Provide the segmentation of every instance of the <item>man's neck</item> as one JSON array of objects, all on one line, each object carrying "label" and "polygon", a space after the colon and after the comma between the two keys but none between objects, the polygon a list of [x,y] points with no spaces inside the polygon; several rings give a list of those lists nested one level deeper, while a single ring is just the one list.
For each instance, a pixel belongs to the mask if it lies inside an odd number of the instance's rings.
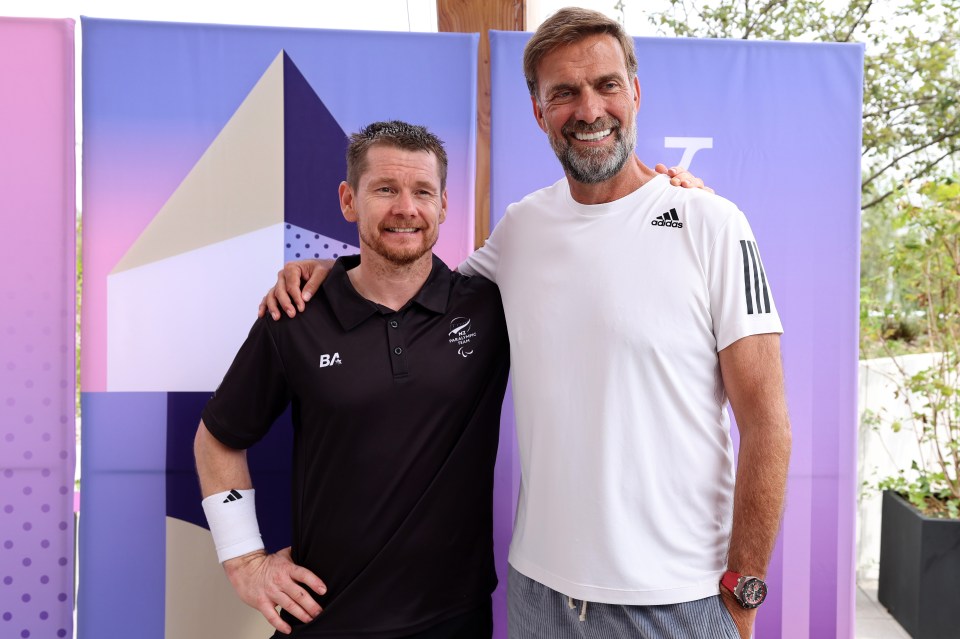
[{"label": "man's neck", "polygon": [[571,195],[576,202],[588,205],[608,203],[622,198],[637,190],[656,175],[657,173],[642,163],[636,155],[632,155],[618,174],[603,182],[594,184],[587,184],[574,181],[568,175],[567,179]]},{"label": "man's neck", "polygon": [[432,267],[432,253],[427,253],[415,262],[405,265],[398,265],[390,262],[375,254],[370,255],[361,248],[361,264],[346,272],[356,292],[366,299],[397,311],[408,303],[423,286],[430,274]]}]

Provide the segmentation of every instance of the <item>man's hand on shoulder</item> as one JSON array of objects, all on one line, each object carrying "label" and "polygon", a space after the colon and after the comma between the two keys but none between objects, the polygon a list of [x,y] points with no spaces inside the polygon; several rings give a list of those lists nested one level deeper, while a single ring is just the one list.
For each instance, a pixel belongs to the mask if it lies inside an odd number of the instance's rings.
[{"label": "man's hand on shoulder", "polygon": [[304,623],[311,621],[321,612],[320,606],[303,586],[307,586],[319,595],[325,594],[327,589],[324,583],[311,571],[294,563],[291,557],[291,548],[287,547],[273,554],[267,554],[261,550],[225,561],[223,565],[229,580],[240,597],[245,603],[259,611],[273,627],[286,635],[293,631],[289,624],[282,620],[276,608],[280,607]]},{"label": "man's hand on shoulder", "polygon": [[757,609],[749,609],[742,607],[733,594],[724,587],[721,586],[720,591],[721,600],[730,614],[739,632],[742,639],[750,639],[757,612]]},{"label": "man's hand on shoulder", "polygon": [[705,185],[702,179],[696,177],[682,167],[667,167],[663,164],[655,164],[655,172],[666,175],[670,178],[671,185],[686,188],[697,188],[711,193],[715,193],[713,189]]},{"label": "man's hand on shoulder", "polygon": [[317,291],[332,268],[335,261],[310,259],[286,263],[277,275],[277,283],[265,295],[258,308],[258,318],[268,313],[275,320],[279,320],[281,310],[291,318],[305,309],[305,305]]}]

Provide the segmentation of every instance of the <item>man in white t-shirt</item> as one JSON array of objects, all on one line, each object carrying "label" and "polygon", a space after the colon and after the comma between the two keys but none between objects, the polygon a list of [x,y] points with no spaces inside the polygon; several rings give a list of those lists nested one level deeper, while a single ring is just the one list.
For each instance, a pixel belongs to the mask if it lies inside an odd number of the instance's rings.
[{"label": "man in white t-shirt", "polygon": [[[486,276],[500,286],[508,327],[522,477],[510,557],[509,603],[511,637],[639,636],[646,637],[748,637],[767,589],[763,580],[780,524],[791,443],[778,338],[782,329],[753,233],[742,213],[730,202],[700,189],[670,189],[670,180],[645,166],[634,154],[640,93],[633,42],[616,22],[594,11],[564,8],[541,25],[525,48],[524,67],[535,117],[564,168],[566,178],[511,205],[486,244],[459,267],[461,274]],[[308,281],[301,300],[298,286],[313,264],[288,265],[274,292],[288,315],[316,290],[316,281]],[[736,471],[726,408],[728,400],[738,422],[740,441]],[[263,304],[277,317],[279,301],[269,296]]]}]

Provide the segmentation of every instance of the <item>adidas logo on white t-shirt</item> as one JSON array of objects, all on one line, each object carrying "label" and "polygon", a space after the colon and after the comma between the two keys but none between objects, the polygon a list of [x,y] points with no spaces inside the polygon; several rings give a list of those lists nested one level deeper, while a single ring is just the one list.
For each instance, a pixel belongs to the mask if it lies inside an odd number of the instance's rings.
[{"label": "adidas logo on white t-shirt", "polygon": [[669,212],[655,218],[651,221],[651,225],[655,226],[679,228],[683,228],[683,223],[680,222],[675,208],[671,208]]}]

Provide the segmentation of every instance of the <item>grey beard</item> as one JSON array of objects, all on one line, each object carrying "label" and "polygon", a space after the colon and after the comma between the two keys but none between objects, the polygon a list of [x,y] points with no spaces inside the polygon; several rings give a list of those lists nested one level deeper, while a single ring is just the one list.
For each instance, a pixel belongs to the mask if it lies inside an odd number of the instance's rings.
[{"label": "grey beard", "polygon": [[621,127],[616,129],[616,144],[611,152],[604,149],[596,149],[584,154],[579,153],[563,138],[550,137],[550,143],[566,173],[576,182],[587,184],[597,184],[608,180],[615,176],[624,166],[636,144],[636,126],[631,126],[626,131]]}]

